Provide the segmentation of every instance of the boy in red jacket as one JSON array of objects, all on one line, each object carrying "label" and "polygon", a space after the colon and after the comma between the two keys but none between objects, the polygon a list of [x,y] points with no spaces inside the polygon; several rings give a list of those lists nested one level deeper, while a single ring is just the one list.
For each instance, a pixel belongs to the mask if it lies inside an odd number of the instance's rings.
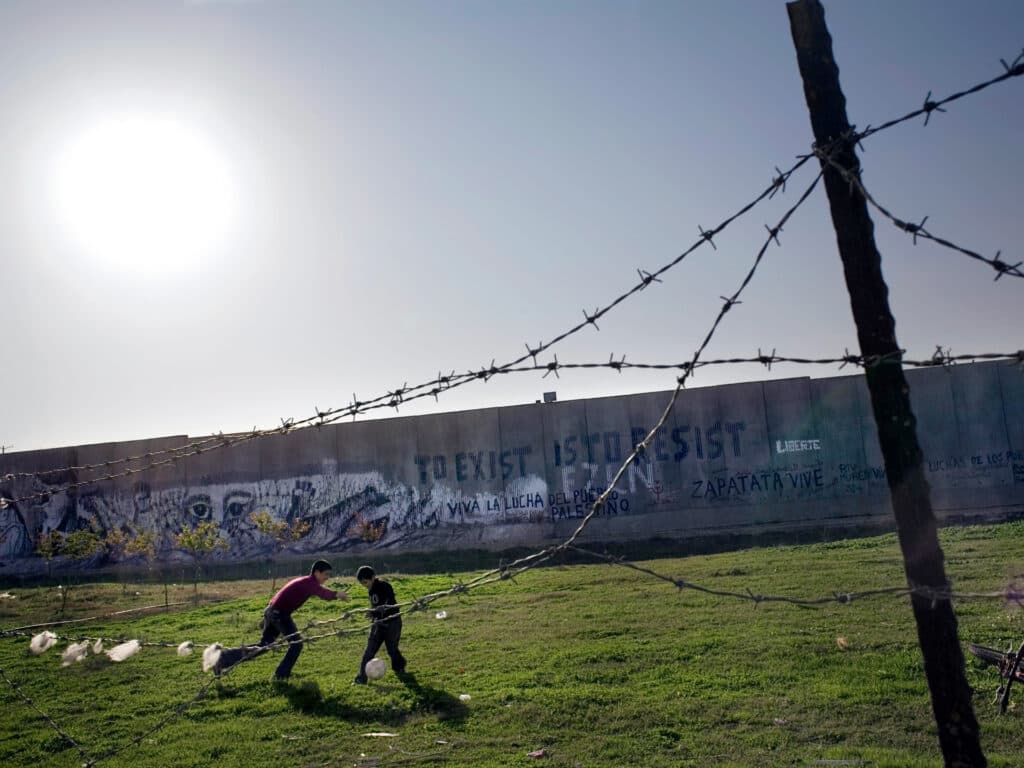
[{"label": "boy in red jacket", "polygon": [[223,672],[241,662],[253,658],[265,652],[265,648],[282,635],[289,641],[288,649],[273,675],[272,680],[279,681],[287,680],[290,676],[294,665],[302,650],[302,640],[291,614],[305,603],[308,598],[314,595],[326,600],[349,600],[348,592],[327,589],[322,585],[331,577],[332,565],[324,560],[316,560],[309,575],[291,580],[274,595],[264,613],[263,634],[258,644],[223,650],[212,670],[217,677]]}]

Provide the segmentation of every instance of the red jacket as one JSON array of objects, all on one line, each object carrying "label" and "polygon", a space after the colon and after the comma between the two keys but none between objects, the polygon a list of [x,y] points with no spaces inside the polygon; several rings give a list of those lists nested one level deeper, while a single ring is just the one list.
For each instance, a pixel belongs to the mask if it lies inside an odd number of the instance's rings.
[{"label": "red jacket", "polygon": [[319,584],[313,574],[293,579],[283,586],[274,596],[271,600],[269,606],[285,614],[290,614],[304,604],[311,596],[315,595],[326,600],[333,600],[337,598],[337,592],[325,588]]}]

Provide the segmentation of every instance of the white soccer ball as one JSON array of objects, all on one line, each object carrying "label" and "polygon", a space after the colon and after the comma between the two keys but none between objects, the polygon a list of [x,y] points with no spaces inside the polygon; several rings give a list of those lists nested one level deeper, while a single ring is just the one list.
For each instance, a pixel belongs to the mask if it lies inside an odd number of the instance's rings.
[{"label": "white soccer ball", "polygon": [[365,672],[367,677],[374,680],[381,679],[385,674],[387,670],[386,662],[383,659],[375,658],[366,663]]}]

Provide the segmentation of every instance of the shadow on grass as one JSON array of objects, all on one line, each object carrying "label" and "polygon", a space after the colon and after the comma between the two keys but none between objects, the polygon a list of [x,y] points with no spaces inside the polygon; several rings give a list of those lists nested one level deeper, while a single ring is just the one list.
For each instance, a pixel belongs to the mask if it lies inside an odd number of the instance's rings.
[{"label": "shadow on grass", "polygon": [[[407,673],[396,677],[402,685],[371,685],[370,690],[377,689],[382,694],[378,703],[368,704],[343,694],[324,697],[317,683],[310,681],[297,685],[285,684],[279,685],[278,689],[296,710],[309,715],[329,717],[352,722],[379,723],[398,725],[402,723],[413,713],[434,713],[442,720],[458,722],[464,721],[468,714],[468,708],[456,697],[446,692],[420,683],[414,675]],[[402,702],[396,707],[396,699]]]},{"label": "shadow on grass", "polygon": [[406,672],[396,676],[413,696],[415,711],[436,713],[440,719],[461,722],[465,720],[469,711],[465,704],[456,697],[444,691],[420,684],[414,674]]}]

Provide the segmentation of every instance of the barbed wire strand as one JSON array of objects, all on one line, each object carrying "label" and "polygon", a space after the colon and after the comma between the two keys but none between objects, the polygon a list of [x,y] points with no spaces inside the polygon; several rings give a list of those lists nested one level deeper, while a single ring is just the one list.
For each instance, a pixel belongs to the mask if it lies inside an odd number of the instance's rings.
[{"label": "barbed wire strand", "polygon": [[88,760],[82,768],[93,768],[101,762],[109,759],[137,745],[182,715],[192,706],[205,698],[210,688],[219,681],[215,678],[202,684],[200,688],[192,698],[177,705],[166,715],[150,727],[120,746],[114,747]]},{"label": "barbed wire strand", "polygon": [[35,629],[96,621],[121,615],[149,610],[180,606],[195,603],[193,600],[186,601],[137,607],[89,617],[47,622],[5,629],[0,629],[0,636],[12,633],[18,633],[23,634]]},{"label": "barbed wire strand", "polygon": [[[93,643],[99,641],[103,642],[104,646],[111,644],[119,644],[133,640],[137,641],[143,647],[178,648],[182,642],[153,640],[146,640],[125,636],[115,638],[106,636],[94,635],[62,635],[55,633],[51,633],[57,641],[72,643],[88,642]],[[0,637],[32,637],[37,633],[21,628],[0,630]],[[207,647],[213,643],[199,643],[190,641],[193,647],[200,648]]]},{"label": "barbed wire strand", "polygon": [[716,366],[746,364],[759,364],[769,368],[773,365],[783,363],[806,365],[837,365],[840,369],[848,365],[869,369],[894,361],[906,367],[935,367],[952,366],[959,362],[994,360],[1005,360],[1011,364],[1024,364],[1024,349],[1007,352],[952,353],[940,345],[936,345],[937,352],[927,359],[907,359],[905,350],[879,355],[860,355],[845,351],[842,356],[817,358],[786,356],[773,352],[769,354],[759,353],[755,356],[702,360],[694,364],[690,361],[655,363],[630,362],[622,358],[605,361],[599,362],[573,363],[559,361],[546,364],[526,365],[505,369],[502,374],[594,369],[627,370],[685,370]]},{"label": "barbed wire strand", "polygon": [[921,107],[901,117],[890,120],[875,127],[868,126],[862,133],[858,134],[859,139],[864,139],[902,123],[923,115],[926,119],[924,124],[927,125],[932,113],[936,111],[944,112],[943,106],[968,96],[979,92],[991,86],[1018,76],[1024,75],[1024,49],[1016,58],[1008,65],[1005,60],[999,59],[1005,71],[1000,75],[959,92],[953,94],[937,101],[931,100],[931,92],[929,91]]},{"label": "barbed wire strand", "polygon": [[75,739],[64,729],[46,712],[35,703],[22,689],[14,680],[9,677],[3,667],[0,667],[0,673],[10,688],[16,692],[30,708],[34,710],[39,716],[47,722],[50,726],[64,741],[73,746],[84,760],[89,761],[89,755],[78,741]]},{"label": "barbed wire strand", "polygon": [[851,191],[857,190],[862,197],[880,213],[898,228],[911,236],[915,245],[919,237],[987,264],[996,271],[995,281],[1006,275],[1024,279],[1024,272],[1020,269],[1024,261],[1011,264],[1000,259],[1001,251],[997,251],[996,257],[990,258],[970,249],[965,248],[941,237],[932,234],[923,227],[929,216],[927,216],[918,224],[912,223],[896,216],[874,198],[866,189],[858,169],[848,170],[835,160],[834,153],[815,149],[815,154],[839,174],[850,185]]}]

